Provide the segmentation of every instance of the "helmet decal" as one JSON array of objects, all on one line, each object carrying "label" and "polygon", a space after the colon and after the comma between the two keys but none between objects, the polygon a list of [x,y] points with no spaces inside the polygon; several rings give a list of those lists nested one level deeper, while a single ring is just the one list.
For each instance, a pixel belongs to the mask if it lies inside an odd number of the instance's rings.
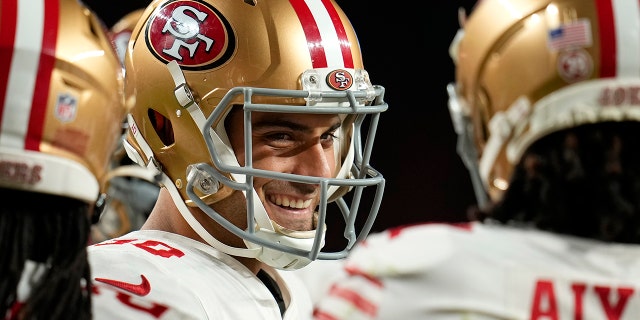
[{"label": "helmet decal", "polygon": [[324,8],[320,9],[315,7],[313,11],[308,7],[308,3],[303,0],[289,0],[296,13],[303,27],[311,57],[313,68],[322,68],[330,66],[342,66],[345,68],[353,68],[354,64],[351,49],[351,43],[347,37],[346,29],[336,10],[329,1],[322,1]]},{"label": "helmet decal", "polygon": [[588,47],[592,45],[591,25],[589,19],[581,19],[570,23],[562,24],[557,27],[550,29],[548,33],[548,45],[551,50],[557,51],[565,48],[580,47]]},{"label": "helmet decal", "polygon": [[32,186],[37,184],[42,181],[42,177],[44,168],[41,164],[26,158],[18,156],[14,156],[0,155],[0,181],[14,185],[23,185]]},{"label": "helmet decal", "polygon": [[65,93],[63,94],[59,94],[57,98],[55,109],[55,114],[56,118],[63,122],[68,122],[73,121],[76,117],[78,107],[77,102],[77,98],[69,94]]},{"label": "helmet decal", "polygon": [[617,86],[612,86],[603,88],[600,92],[598,101],[601,107],[616,107],[624,105],[640,106],[640,86],[632,85],[621,85]]},{"label": "helmet decal", "polygon": [[585,49],[576,49],[574,50],[567,50],[560,53],[558,57],[557,63],[559,74],[566,82],[571,83],[587,79],[592,75],[593,69],[593,62],[591,57]]},{"label": "helmet decal", "polygon": [[230,24],[218,10],[206,3],[194,0],[168,2],[151,15],[147,23],[145,36],[147,44],[150,50],[157,58],[165,63],[174,60],[185,70],[199,70],[215,68],[229,60],[236,48],[235,36]]},{"label": "helmet decal", "polygon": [[340,70],[335,70],[329,73],[326,78],[326,81],[329,86],[334,89],[340,91],[348,90],[352,86],[353,80],[353,76],[349,72],[345,70],[339,69]]}]

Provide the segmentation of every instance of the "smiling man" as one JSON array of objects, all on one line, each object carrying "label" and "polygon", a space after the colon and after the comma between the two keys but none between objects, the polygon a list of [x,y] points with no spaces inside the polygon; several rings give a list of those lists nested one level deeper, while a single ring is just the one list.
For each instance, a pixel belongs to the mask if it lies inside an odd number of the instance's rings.
[{"label": "smiling man", "polygon": [[[125,96],[131,111],[128,118],[129,129],[125,144],[128,156],[162,186],[156,205],[141,230],[90,246],[95,296],[95,316],[100,319],[125,318],[236,319],[303,319],[311,317],[311,303],[304,285],[288,271],[302,268],[314,260],[341,259],[368,234],[379,208],[385,180],[369,163],[379,117],[388,107],[383,101],[384,87],[372,85],[364,68],[356,33],[341,9],[333,1],[297,0],[249,1],[153,1],[135,26],[125,54]],[[344,228],[344,249],[324,251],[326,229],[334,227]],[[371,191],[371,201],[360,201]],[[340,217],[326,219],[337,212]]]}]

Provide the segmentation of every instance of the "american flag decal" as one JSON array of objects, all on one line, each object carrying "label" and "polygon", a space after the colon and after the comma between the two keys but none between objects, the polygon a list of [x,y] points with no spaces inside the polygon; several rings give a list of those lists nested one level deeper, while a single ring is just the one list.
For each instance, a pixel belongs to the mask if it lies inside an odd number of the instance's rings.
[{"label": "american flag decal", "polygon": [[586,47],[592,44],[591,24],[589,20],[585,19],[581,19],[565,24],[561,25],[557,28],[549,30],[548,35],[548,47],[555,51],[570,47]]}]

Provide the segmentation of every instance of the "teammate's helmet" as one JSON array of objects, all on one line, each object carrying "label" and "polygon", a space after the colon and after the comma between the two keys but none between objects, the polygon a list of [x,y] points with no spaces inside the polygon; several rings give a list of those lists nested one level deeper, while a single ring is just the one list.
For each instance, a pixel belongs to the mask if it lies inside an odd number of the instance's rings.
[{"label": "teammate's helmet", "polygon": [[499,200],[509,185],[514,167],[520,160],[527,147],[540,138],[553,132],[590,123],[609,121],[640,121],[640,101],[638,93],[640,88],[640,9],[636,0],[606,1],[586,0],[481,0],[469,17],[461,20],[462,27],[452,43],[451,54],[456,65],[456,84],[449,84],[450,106],[455,128],[459,135],[459,151],[471,173],[480,206],[484,206],[489,200]]},{"label": "teammate's helmet", "polygon": [[1,102],[0,131],[0,186],[69,197],[85,201],[90,204],[101,204],[104,179],[112,153],[120,137],[122,122],[126,114],[122,96],[122,70],[105,27],[95,14],[76,0],[56,0],[58,1],[2,2],[2,35],[0,49]]},{"label": "teammate's helmet", "polygon": [[144,11],[144,8],[139,8],[128,13],[113,24],[110,31],[114,44],[117,53],[122,62],[124,63],[124,57],[128,41],[130,40],[132,31],[135,26],[142,15]]},{"label": "teammate's helmet", "polygon": [[[354,244],[368,233],[379,208],[385,179],[369,163],[378,117],[388,107],[383,101],[384,88],[371,84],[363,65],[359,44],[351,23],[334,1],[260,0],[180,0],[176,1],[152,1],[134,30],[125,58],[125,96],[131,110],[126,148],[130,158],[158,173],[185,218],[196,232],[212,246],[231,255],[257,258],[277,268],[296,269],[317,258],[332,259],[344,257]],[[330,179],[267,171],[252,167],[251,126],[245,123],[245,166],[240,166],[230,146],[224,126],[224,118],[233,106],[243,106],[246,120],[252,111],[343,114],[345,119],[338,133],[340,144],[338,176]],[[314,232],[290,232],[270,220],[253,189],[252,177],[265,177],[323,186],[317,228]],[[349,240],[343,251],[321,252],[324,238],[327,203],[336,200],[346,222],[345,237]],[[234,191],[244,191],[248,206],[247,229],[238,228],[208,206],[227,197]],[[187,206],[197,206],[224,227],[244,240],[248,249],[227,246],[209,235],[188,210]],[[371,211],[359,233],[354,226],[363,190],[367,186],[376,187]],[[368,129],[368,137],[361,137],[362,127]],[[349,199],[343,197],[347,191],[352,191]]]},{"label": "teammate's helmet", "polygon": [[[105,205],[99,221],[92,226],[92,242],[96,243],[123,235],[134,230],[138,230],[145,222],[155,203],[159,189],[152,176],[142,167],[136,164],[132,164],[126,153],[121,139],[112,158],[112,168],[106,176],[106,190],[107,196]],[[128,13],[114,23],[109,32],[118,57],[124,68],[124,55],[133,29],[144,11],[142,7]],[[122,134],[126,134],[127,127],[126,118],[123,118]]]}]

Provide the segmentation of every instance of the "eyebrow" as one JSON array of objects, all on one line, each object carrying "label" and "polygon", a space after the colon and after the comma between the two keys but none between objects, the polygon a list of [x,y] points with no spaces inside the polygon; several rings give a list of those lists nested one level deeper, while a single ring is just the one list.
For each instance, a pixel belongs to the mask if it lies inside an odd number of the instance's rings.
[{"label": "eyebrow", "polygon": [[[289,120],[274,118],[272,119],[268,119],[262,120],[257,122],[252,125],[254,129],[258,129],[268,127],[284,127],[289,128],[296,131],[307,132],[313,131],[311,127],[295,122]],[[333,131],[337,129],[341,126],[341,121],[336,121],[329,129],[328,131]]]}]

